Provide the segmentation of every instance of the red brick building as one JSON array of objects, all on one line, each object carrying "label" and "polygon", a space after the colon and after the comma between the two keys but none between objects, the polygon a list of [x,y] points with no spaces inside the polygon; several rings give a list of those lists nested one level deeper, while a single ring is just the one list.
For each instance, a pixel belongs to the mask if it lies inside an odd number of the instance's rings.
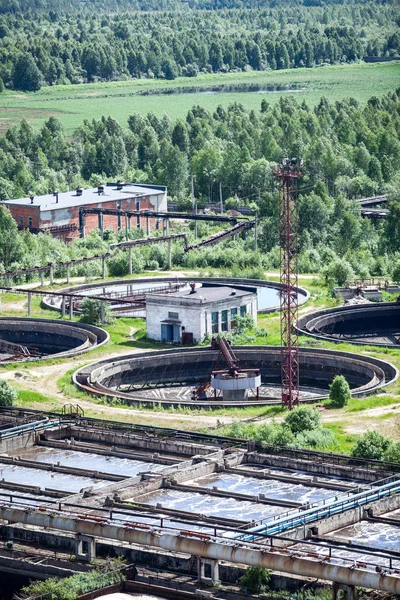
[{"label": "red brick building", "polygon": [[4,201],[20,229],[28,229],[33,232],[48,231],[55,237],[61,238],[67,242],[73,239],[84,235],[94,229],[105,228],[112,228],[116,232],[125,227],[152,229],[157,228],[159,219],[140,215],[127,218],[123,216],[88,214],[82,215],[80,208],[92,209],[94,208],[119,209],[123,211],[142,211],[167,212],[167,192],[166,187],[137,184],[109,184],[90,189],[78,188],[73,191],[49,194],[41,196]]}]

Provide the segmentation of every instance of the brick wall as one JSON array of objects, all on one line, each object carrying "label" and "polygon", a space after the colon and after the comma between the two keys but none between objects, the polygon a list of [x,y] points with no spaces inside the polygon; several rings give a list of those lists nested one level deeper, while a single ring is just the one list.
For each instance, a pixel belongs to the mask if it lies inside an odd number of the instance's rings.
[{"label": "brick wall", "polygon": [[[26,228],[31,227],[34,229],[38,229],[40,226],[40,214],[39,207],[34,205],[28,205],[24,206],[20,205],[11,205],[7,207],[20,228]],[[29,219],[33,220],[31,226],[30,224]]]},{"label": "brick wall", "polygon": [[[41,212],[38,205],[8,205],[10,212],[20,228],[45,229],[54,228],[51,232],[53,236],[62,239],[67,242],[79,237],[79,206],[64,208],[54,203],[54,208]],[[148,196],[137,198],[133,196],[124,197],[120,200],[105,200],[105,196],[99,196],[99,201],[94,204],[86,205],[82,202],[82,206],[97,208],[107,208],[131,211],[137,210],[138,199],[140,210],[167,211],[166,195],[160,190],[158,206],[155,196]],[[120,217],[109,215],[103,215],[103,227],[113,229],[116,233],[120,229],[125,229],[126,224],[124,216]],[[85,234],[98,227],[99,222],[98,215],[85,215]],[[140,223],[140,229],[147,230],[147,217],[139,217],[139,221],[134,215],[130,220],[131,229],[138,229]],[[150,230],[156,229],[156,219],[152,218],[149,220]]]}]

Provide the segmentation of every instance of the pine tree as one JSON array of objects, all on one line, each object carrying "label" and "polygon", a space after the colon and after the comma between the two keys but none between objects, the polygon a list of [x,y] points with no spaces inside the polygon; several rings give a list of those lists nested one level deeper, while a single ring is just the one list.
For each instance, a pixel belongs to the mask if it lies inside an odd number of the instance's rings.
[{"label": "pine tree", "polygon": [[15,89],[26,91],[37,91],[41,88],[42,80],[42,75],[35,62],[30,54],[23,54],[18,60],[15,66],[14,72],[13,83]]}]

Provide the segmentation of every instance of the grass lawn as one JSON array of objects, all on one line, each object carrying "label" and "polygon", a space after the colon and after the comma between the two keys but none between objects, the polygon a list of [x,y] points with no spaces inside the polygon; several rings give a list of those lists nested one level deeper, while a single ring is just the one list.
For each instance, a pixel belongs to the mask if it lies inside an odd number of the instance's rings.
[{"label": "grass lawn", "polygon": [[[218,84],[230,85],[250,83],[290,86],[295,85],[301,88],[294,95],[299,102],[305,101],[314,106],[324,94],[332,102],[352,95],[363,104],[373,95],[381,96],[400,85],[400,62],[389,63],[338,65],[307,69],[291,69],[278,71],[218,74],[201,74],[195,79],[181,78],[171,81],[145,79],[64,86],[45,87],[38,92],[26,93],[8,91],[0,95],[0,132],[5,130],[23,118],[38,127],[49,117],[54,115],[61,121],[69,135],[82,123],[83,119],[99,118],[103,115],[111,115],[126,127],[128,116],[136,112],[146,114],[151,111],[158,116],[166,114],[172,119],[183,118],[191,107],[198,104],[213,112],[218,105],[226,106],[234,102],[239,102],[252,109],[259,110],[261,101],[264,97],[270,103],[275,103],[288,92],[257,93],[241,92],[207,93],[207,87]],[[180,93],[176,95],[139,95],[143,91],[164,88],[186,88],[200,85],[205,90],[194,93]]]}]

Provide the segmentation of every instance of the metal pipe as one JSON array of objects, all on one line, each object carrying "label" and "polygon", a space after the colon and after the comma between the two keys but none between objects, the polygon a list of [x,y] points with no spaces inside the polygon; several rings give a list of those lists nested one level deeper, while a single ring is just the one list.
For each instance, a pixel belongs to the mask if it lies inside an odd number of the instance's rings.
[{"label": "metal pipe", "polygon": [[0,504],[0,519],[29,525],[83,534],[100,538],[112,539],[137,545],[155,547],[171,552],[186,553],[190,555],[224,561],[235,564],[262,567],[277,571],[305,577],[319,578],[339,583],[383,591],[396,595],[400,594],[400,575],[395,573],[372,572],[356,565],[349,567],[327,563],[320,558],[294,555],[277,549],[272,553],[266,548],[255,548],[232,545],[232,541],[216,542],[210,538],[203,540],[195,539],[180,534],[176,535],[157,531],[151,528],[145,529],[145,525],[129,523],[113,526],[101,517],[57,514],[52,507],[50,512],[33,507],[21,508],[12,508],[4,504]]},{"label": "metal pipe", "polygon": [[234,537],[246,540],[254,540],[254,534],[261,532],[269,534],[276,534],[298,526],[309,524],[321,519],[356,508],[360,507],[368,503],[390,495],[400,493],[400,478],[395,480],[351,496],[352,497],[346,499],[342,498],[329,501],[322,506],[318,505],[310,509],[303,511],[298,515],[290,515],[278,518],[250,529],[245,533]]}]

